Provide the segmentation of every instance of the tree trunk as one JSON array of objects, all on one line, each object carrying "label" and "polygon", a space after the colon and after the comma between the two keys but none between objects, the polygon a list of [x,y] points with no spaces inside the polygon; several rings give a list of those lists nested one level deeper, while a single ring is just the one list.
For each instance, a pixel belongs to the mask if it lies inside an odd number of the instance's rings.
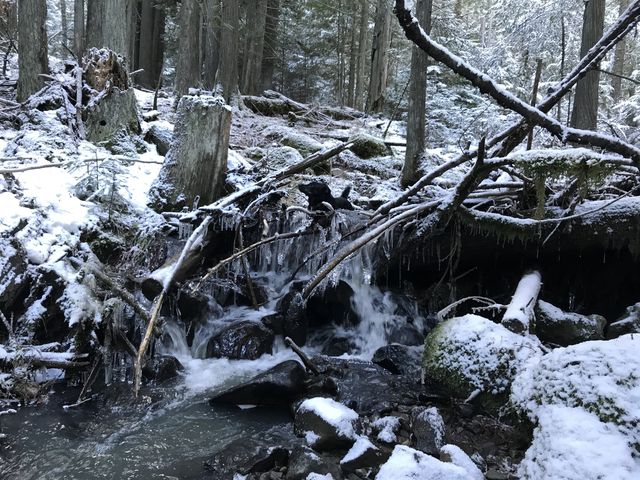
[{"label": "tree trunk", "polygon": [[165,12],[164,7],[157,5],[154,0],[143,0],[141,6],[139,44],[139,51],[138,62],[136,67],[145,70],[136,77],[140,85],[150,89],[155,89],[158,84],[161,73],[164,51]]},{"label": "tree trunk", "polygon": [[69,39],[68,32],[67,15],[66,0],[60,0],[59,4],[60,8],[61,21],[62,53],[62,57],[66,58],[68,54],[68,48],[69,46],[68,37]]},{"label": "tree trunk", "polygon": [[131,49],[132,19],[134,4],[133,0],[104,0],[104,22],[102,32],[103,46],[112,50],[127,59],[127,66],[132,66]]},{"label": "tree trunk", "polygon": [[223,97],[228,104],[232,103],[232,97],[238,92],[238,63],[239,41],[239,26],[240,4],[239,0],[223,0],[222,5],[222,16],[220,60],[217,76],[217,82],[221,85]]},{"label": "tree trunk", "polygon": [[245,41],[243,74],[241,92],[248,95],[256,95],[260,93],[261,82],[260,81],[264,44],[265,31],[267,11],[267,0],[255,0],[248,3],[246,19],[247,25],[247,31]]},{"label": "tree trunk", "polygon": [[200,9],[198,0],[183,0],[180,12],[180,22],[179,53],[177,61],[175,93],[178,100],[183,95],[187,94],[190,87],[199,87],[201,75],[199,37],[200,29]]},{"label": "tree trunk", "polygon": [[49,73],[48,66],[48,49],[46,24],[47,10],[46,0],[20,0],[18,4],[18,54],[19,74],[17,86],[17,99],[21,102],[25,100],[31,95],[41,89],[44,85],[43,79],[38,75]]},{"label": "tree trunk", "polygon": [[[425,147],[425,132],[426,87],[427,77],[428,55],[414,44],[412,48],[410,81],[409,88],[409,102],[407,124],[407,144],[401,180],[401,186],[406,187],[414,183],[418,178],[418,167],[419,159]],[[425,31],[429,35],[431,28],[432,6],[432,0],[418,0],[416,7],[416,17]]]},{"label": "tree trunk", "polygon": [[198,96],[183,96],[179,102],[172,146],[167,155],[159,176],[152,188],[151,196],[153,207],[159,209],[167,208],[172,209],[193,205],[198,197],[200,205],[211,203],[221,195],[226,173],[228,147],[231,121],[231,110],[215,97]]},{"label": "tree trunk", "polygon": [[85,39],[85,23],[84,0],[74,0],[74,52],[79,63],[81,63],[81,60],[84,53]]},{"label": "tree trunk", "polygon": [[364,110],[364,98],[366,61],[368,48],[368,41],[369,9],[369,4],[368,0],[361,0],[361,12],[358,51],[358,60],[356,84],[354,97],[355,108],[362,110]]},{"label": "tree trunk", "polygon": [[103,1],[88,0],[87,5],[86,34],[86,48],[101,48],[103,45],[103,32],[105,20],[105,6]]},{"label": "tree trunk", "polygon": [[261,71],[261,77],[262,91],[274,89],[274,75],[275,67],[278,56],[278,34],[280,14],[280,0],[269,0],[268,2],[265,29],[264,46]]},{"label": "tree trunk", "polygon": [[[598,96],[600,72],[596,70],[592,70],[582,79],[577,83],[571,120],[571,126],[575,128],[593,130],[597,130]],[[602,36],[604,27],[605,0],[589,0],[585,7],[580,55],[583,58],[590,49]]]},{"label": "tree trunk", "polygon": [[372,60],[370,81],[366,107],[367,111],[373,113],[382,111],[384,104],[384,97],[387,84],[388,70],[388,56],[390,43],[391,21],[391,9],[389,0],[379,0],[377,6],[372,47]]},{"label": "tree trunk", "polygon": [[[350,50],[349,67],[349,74],[347,96],[346,102],[348,106],[354,108],[355,106],[355,84],[357,73],[358,51],[356,46],[358,30],[355,21],[354,21],[351,26]],[[351,18],[356,20],[358,8],[358,3],[352,0]]]},{"label": "tree trunk", "polygon": [[202,11],[204,23],[204,45],[203,86],[207,89],[212,91],[215,87],[215,78],[219,63],[220,39],[220,23],[219,19],[220,7],[219,1],[215,0],[205,0],[203,3],[203,9]]},{"label": "tree trunk", "polygon": [[[623,38],[616,46],[615,50],[613,66],[612,70],[615,75],[623,75],[624,71],[625,54],[626,46],[626,39]],[[612,96],[615,101],[620,100],[622,95],[622,78],[619,76],[613,76],[611,82],[613,91]],[[625,11],[629,4],[629,0],[620,0],[619,5],[619,16]]]}]

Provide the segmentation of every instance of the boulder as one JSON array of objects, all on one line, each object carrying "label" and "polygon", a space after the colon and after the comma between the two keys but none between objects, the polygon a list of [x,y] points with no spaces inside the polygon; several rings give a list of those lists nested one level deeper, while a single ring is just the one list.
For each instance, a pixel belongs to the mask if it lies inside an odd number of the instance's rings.
[{"label": "boulder", "polygon": [[356,432],[358,417],[357,413],[344,405],[329,398],[315,397],[306,400],[300,404],[295,413],[294,428],[297,434],[305,437],[310,446],[317,450],[332,450],[349,448],[354,442],[357,437]]},{"label": "boulder", "polygon": [[356,143],[349,149],[360,158],[365,159],[376,157],[381,157],[389,155],[390,150],[384,142],[384,141],[376,137],[366,134],[359,134],[349,139]]},{"label": "boulder", "polygon": [[423,370],[425,379],[436,384],[451,396],[465,399],[478,390],[477,401],[482,408],[490,412],[495,412],[507,401],[512,381],[530,358],[541,356],[541,345],[537,339],[516,334],[508,330],[503,326],[476,315],[466,315],[445,321],[430,332],[425,341],[425,349],[423,359]]},{"label": "boulder", "polygon": [[211,399],[211,404],[220,403],[243,405],[288,405],[304,393],[305,389],[305,382],[308,376],[303,366],[295,360],[287,360],[247,381],[224,392]]},{"label": "boulder", "polygon": [[302,346],[306,343],[307,337],[308,321],[305,308],[305,301],[300,292],[293,292],[285,301],[282,305],[283,311],[282,325],[283,335],[291,338],[297,345]]},{"label": "boulder", "polygon": [[416,407],[411,412],[410,422],[413,445],[415,448],[433,456],[438,456],[441,448],[444,444],[445,425],[441,415],[435,407]]},{"label": "boulder", "polygon": [[403,345],[413,346],[422,345],[424,342],[425,336],[414,324],[407,321],[396,321],[389,327],[387,335],[387,341],[391,343],[395,343]]},{"label": "boulder", "polygon": [[384,443],[390,444],[398,442],[397,434],[401,426],[401,418],[394,416],[386,416],[377,419],[371,423],[372,430],[377,436],[377,440]]},{"label": "boulder", "polygon": [[332,336],[323,343],[322,350],[322,354],[330,356],[340,356],[346,353],[350,353],[355,349],[355,345],[352,339],[347,337],[337,336]]},{"label": "boulder", "polygon": [[565,346],[571,345],[591,340],[599,340],[604,339],[604,329],[607,323],[603,316],[595,315],[591,315],[587,316],[574,313],[565,312],[549,303],[541,300],[537,303],[536,314],[536,334],[541,341],[555,344]]},{"label": "boulder", "polygon": [[469,480],[468,472],[464,468],[450,463],[446,463],[426,454],[403,445],[396,445],[388,461],[383,464],[375,478],[377,480],[414,480],[418,479]]},{"label": "boulder", "polygon": [[260,473],[285,466],[289,460],[289,450],[281,446],[270,446],[265,443],[252,439],[241,438],[232,442],[220,451],[215,454],[211,459],[204,462],[205,470],[213,474],[213,478],[235,478],[235,474],[246,475]]},{"label": "boulder", "polygon": [[232,323],[224,328],[208,342],[206,354],[207,358],[222,358],[252,360],[256,359],[266,353],[271,353],[274,339],[274,334],[260,322],[245,320]]},{"label": "boulder", "polygon": [[162,156],[166,156],[171,146],[173,138],[173,132],[169,129],[153,123],[145,135],[145,141],[156,145],[157,153]]},{"label": "boulder", "polygon": [[323,475],[330,474],[334,480],[341,480],[343,477],[339,467],[335,459],[321,457],[310,448],[303,446],[297,446],[291,451],[289,464],[285,479],[288,480],[307,480],[313,474],[318,474]]},{"label": "boulder", "polygon": [[445,462],[451,463],[464,469],[468,475],[468,480],[485,480],[485,476],[471,458],[460,448],[454,445],[444,445],[440,450],[440,459]]},{"label": "boulder", "polygon": [[384,452],[373,444],[368,438],[363,436],[358,438],[351,448],[339,463],[345,472],[353,472],[359,469],[366,469],[378,467],[388,459],[389,455]]},{"label": "boulder", "polygon": [[154,359],[146,364],[142,372],[144,377],[148,380],[154,380],[158,383],[162,383],[175,378],[178,376],[180,372],[184,371],[183,365],[174,357],[170,355],[163,355],[154,358]]},{"label": "boulder", "polygon": [[627,308],[625,314],[610,325],[607,330],[606,339],[612,339],[617,338],[623,335],[633,333],[640,333],[640,303],[637,303]]},{"label": "boulder", "polygon": [[264,131],[265,138],[278,141],[281,145],[295,149],[304,157],[305,157],[322,149],[323,145],[315,139],[292,128],[279,126],[269,126]]},{"label": "boulder", "polygon": [[372,362],[394,374],[413,375],[419,374],[421,366],[420,358],[422,354],[418,349],[403,345],[394,345],[381,346],[375,353],[372,358]]}]

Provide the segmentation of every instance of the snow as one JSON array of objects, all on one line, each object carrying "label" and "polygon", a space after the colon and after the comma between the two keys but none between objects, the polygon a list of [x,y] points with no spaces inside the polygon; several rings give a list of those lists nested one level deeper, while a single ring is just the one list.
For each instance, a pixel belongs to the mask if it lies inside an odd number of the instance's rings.
[{"label": "snow", "polygon": [[385,416],[387,417],[382,417],[374,421],[372,425],[375,429],[379,430],[377,437],[378,440],[387,443],[392,443],[397,441],[396,432],[400,426],[400,420],[398,417],[390,416]]},{"label": "snow", "polygon": [[360,436],[340,462],[341,464],[349,462],[356,459],[360,457],[369,450],[379,450],[368,438],[364,436]]},{"label": "snow", "polygon": [[322,475],[323,474],[314,473],[310,473],[306,478],[306,480],[334,480],[334,477],[329,473]]},{"label": "snow", "polygon": [[528,330],[530,320],[533,315],[533,311],[541,286],[541,276],[539,272],[535,271],[525,274],[520,280],[510,303],[504,315],[504,320],[514,320],[522,325],[524,330]]},{"label": "snow", "polygon": [[356,438],[354,427],[354,422],[358,419],[358,415],[355,411],[332,399],[321,397],[316,397],[305,400],[299,407],[298,412],[312,412],[329,424],[333,426],[340,435],[347,438]]},{"label": "snow", "polygon": [[469,480],[470,478],[467,471],[462,467],[441,461],[424,453],[406,446],[396,445],[390,458],[381,468],[374,480]]},{"label": "snow", "polygon": [[462,468],[467,472],[469,480],[484,480],[485,476],[484,475],[470,457],[461,449],[457,446],[449,444],[443,446],[440,450],[441,458],[446,457],[448,462],[453,464]]}]

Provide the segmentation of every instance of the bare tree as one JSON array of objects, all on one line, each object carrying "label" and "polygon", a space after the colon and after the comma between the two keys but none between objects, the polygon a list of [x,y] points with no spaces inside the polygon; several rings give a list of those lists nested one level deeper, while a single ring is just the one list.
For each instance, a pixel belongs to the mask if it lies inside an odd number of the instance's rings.
[{"label": "bare tree", "polygon": [[264,43],[268,0],[255,0],[248,3],[246,12],[247,32],[245,37],[244,64],[241,90],[243,94],[252,95],[258,94],[261,86],[261,73]]},{"label": "bare tree", "polygon": [[177,99],[188,92],[189,87],[196,87],[199,85],[201,76],[200,59],[200,8],[198,0],[183,0],[180,12],[180,27],[179,48],[177,62],[175,91]]},{"label": "bare tree", "polygon": [[346,100],[347,106],[351,107],[355,107],[354,101],[355,95],[355,86],[358,55],[357,44],[357,39],[358,29],[355,20],[357,17],[358,7],[358,3],[352,0],[351,5],[351,17],[354,21],[352,22],[351,29],[349,64],[349,69],[348,86]]},{"label": "bare tree", "polygon": [[[574,103],[571,119],[571,126],[577,128],[594,130],[597,128],[598,94],[600,74],[599,71],[594,69],[588,73],[577,85],[575,94]],[[584,15],[580,56],[584,57],[594,44],[601,38],[604,28],[605,0],[590,0],[586,3]]]},{"label": "bare tree", "polygon": [[277,50],[278,44],[278,35],[280,15],[280,0],[268,0],[265,30],[263,56],[261,73],[262,91],[272,89],[274,85],[274,75],[275,67],[278,56]]},{"label": "bare tree", "polygon": [[390,42],[391,26],[391,6],[389,0],[379,0],[377,6],[372,47],[372,61],[369,87],[366,108],[367,112],[381,112],[384,105],[384,97],[387,84],[388,74],[388,58]]},{"label": "bare tree", "polygon": [[140,14],[139,43],[139,51],[138,60],[135,65],[137,69],[144,70],[136,78],[137,82],[141,85],[148,88],[156,88],[160,79],[163,62],[164,51],[165,13],[164,7],[153,0],[142,0]]},{"label": "bare tree", "polygon": [[17,95],[18,101],[23,101],[43,87],[44,83],[40,74],[48,74],[48,51],[46,23],[47,11],[46,0],[23,0],[18,3],[18,54],[19,74],[17,86]]},{"label": "bare tree", "polygon": [[216,0],[204,0],[202,3],[204,49],[203,68],[202,82],[204,87],[211,90],[215,87],[215,78],[219,63],[220,37],[220,23],[219,19],[220,11],[220,3]]},{"label": "bare tree", "polygon": [[[407,145],[401,179],[401,185],[406,188],[418,179],[418,160],[425,147],[425,125],[426,91],[428,55],[415,45],[412,48],[410,81],[409,88],[409,105],[407,123]],[[428,35],[431,29],[432,0],[418,0],[416,7],[416,16]]]},{"label": "bare tree", "polygon": [[62,44],[63,50],[62,54],[65,58],[68,54],[68,50],[69,43],[68,41],[69,37],[68,32],[66,0],[61,0],[59,1],[61,20],[61,30]]},{"label": "bare tree", "polygon": [[85,44],[85,21],[84,0],[74,0],[74,52],[79,62],[84,52]]},{"label": "bare tree", "polygon": [[222,13],[220,61],[217,76],[217,82],[222,86],[222,93],[227,103],[231,103],[232,98],[238,92],[238,69],[239,29],[240,0],[223,0],[222,5]]},{"label": "bare tree", "polygon": [[361,0],[361,9],[360,26],[358,48],[358,56],[357,71],[354,96],[354,107],[364,111],[364,103],[363,99],[364,93],[366,61],[368,47],[367,42],[368,37],[369,13],[369,4],[368,0]]}]

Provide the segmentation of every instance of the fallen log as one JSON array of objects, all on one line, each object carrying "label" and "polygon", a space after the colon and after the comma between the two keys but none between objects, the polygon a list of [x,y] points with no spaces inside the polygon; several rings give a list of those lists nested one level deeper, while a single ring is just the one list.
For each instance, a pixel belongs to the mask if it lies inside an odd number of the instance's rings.
[{"label": "fallen log", "polygon": [[507,329],[516,333],[528,333],[533,323],[534,317],[534,311],[541,288],[542,284],[541,272],[533,271],[525,274],[521,279],[503,317],[501,322]]}]

